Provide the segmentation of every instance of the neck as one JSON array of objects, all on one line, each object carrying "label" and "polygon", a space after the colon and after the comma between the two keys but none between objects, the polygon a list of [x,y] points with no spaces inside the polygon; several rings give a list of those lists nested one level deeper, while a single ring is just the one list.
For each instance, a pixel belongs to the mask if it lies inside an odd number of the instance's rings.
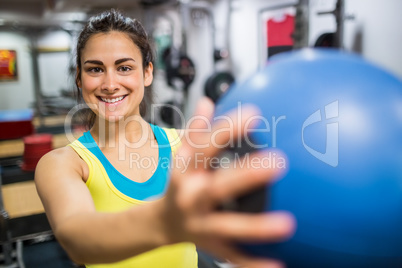
[{"label": "neck", "polygon": [[97,117],[94,126],[90,129],[91,134],[101,149],[102,148],[108,148],[113,147],[118,144],[140,144],[146,142],[152,134],[149,124],[142,117],[138,116],[133,120],[127,122],[123,120],[114,122],[111,122]]}]

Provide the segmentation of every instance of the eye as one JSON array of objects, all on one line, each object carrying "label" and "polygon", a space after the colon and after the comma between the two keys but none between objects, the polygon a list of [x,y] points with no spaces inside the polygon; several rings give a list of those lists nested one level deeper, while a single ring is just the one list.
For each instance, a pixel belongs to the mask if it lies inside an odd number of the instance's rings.
[{"label": "eye", "polygon": [[90,67],[92,68],[88,68],[88,72],[97,73],[104,71],[100,68],[98,67]]},{"label": "eye", "polygon": [[133,69],[129,66],[121,66],[117,69],[120,71],[125,72],[131,71]]}]

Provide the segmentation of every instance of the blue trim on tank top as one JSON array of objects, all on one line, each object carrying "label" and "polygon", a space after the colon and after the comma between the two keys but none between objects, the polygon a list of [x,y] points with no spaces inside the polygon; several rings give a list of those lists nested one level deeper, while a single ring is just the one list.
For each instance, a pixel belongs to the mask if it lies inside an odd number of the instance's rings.
[{"label": "blue trim on tank top", "polygon": [[[152,124],[150,125],[158,144],[158,165],[153,175],[146,182],[136,182],[126,177],[117,170],[109,161],[100,149],[95,141],[89,131],[85,132],[78,140],[93,154],[97,157],[104,167],[113,185],[122,193],[132,198],[139,200],[150,200],[160,198],[166,191],[169,180],[169,169],[171,157],[171,149],[169,141],[165,131],[161,128]],[[150,161],[144,161],[143,164],[148,165]],[[138,159],[139,162],[132,164],[140,164],[142,159]]]}]

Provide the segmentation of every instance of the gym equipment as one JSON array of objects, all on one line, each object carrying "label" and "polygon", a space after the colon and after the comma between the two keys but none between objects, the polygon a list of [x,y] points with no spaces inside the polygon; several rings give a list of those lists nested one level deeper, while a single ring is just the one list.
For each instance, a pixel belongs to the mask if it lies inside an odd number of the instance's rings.
[{"label": "gym equipment", "polygon": [[320,36],[316,41],[314,45],[314,47],[336,47],[336,43],[335,42],[336,38],[335,33],[325,33],[321,35]]},{"label": "gym equipment", "polygon": [[[30,249],[26,246],[34,243],[38,245],[43,242],[49,240],[53,240],[57,243],[54,237],[35,186],[34,179],[34,172],[30,172],[22,171],[18,165],[10,165],[0,166],[0,242],[2,250],[2,254],[0,254],[0,267],[20,267],[60,267],[54,262],[61,261],[49,252],[43,251],[39,258],[43,259],[42,263],[37,259],[34,263],[30,255]],[[64,252],[64,259],[68,258]],[[45,260],[47,261],[45,266]]]},{"label": "gym equipment", "polygon": [[[181,38],[180,42],[172,39],[173,45],[164,52],[164,56],[166,71],[166,76],[168,84],[174,89],[178,91],[184,91],[184,93],[187,93],[190,85],[191,85],[195,78],[196,73],[195,66],[193,62],[187,54],[187,40],[189,8],[190,3],[186,1],[179,2],[180,24]],[[173,33],[172,38],[174,39],[175,35]],[[171,27],[175,30],[175,27]]]},{"label": "gym equipment", "polygon": [[[204,94],[214,102],[215,102],[230,88],[231,84],[235,82],[235,79],[230,70],[231,62],[229,47],[229,34],[230,16],[231,11],[230,4],[228,1],[225,29],[226,29],[224,36],[224,48],[219,48],[216,41],[217,32],[214,13],[211,5],[204,2],[193,2],[191,6],[195,18],[201,16],[198,14],[204,14],[208,17],[211,34],[211,38],[213,46],[213,57],[214,65],[212,74],[209,75],[204,84]],[[221,66],[226,63],[228,66]]]},{"label": "gym equipment", "polygon": [[335,47],[343,49],[344,47],[343,41],[344,29],[344,20],[354,20],[354,15],[345,15],[345,5],[344,0],[337,0],[335,9],[331,11],[324,12],[320,12],[316,15],[325,15],[330,14],[334,15],[336,22],[336,29],[335,33],[325,33],[318,38],[315,44],[316,47]]},{"label": "gym equipment", "polygon": [[196,72],[195,70],[195,66],[193,62],[184,52],[172,47],[165,51],[164,55],[166,72],[166,76],[168,85],[173,87],[173,89],[178,89],[177,82],[182,83],[182,86],[180,86],[186,93],[189,87],[194,80]]},{"label": "gym equipment", "polygon": [[52,135],[44,133],[42,134],[35,134],[27,136],[23,138],[24,144],[23,165],[22,163],[21,169],[25,171],[34,171],[38,162],[42,156],[49,152],[53,149],[52,144]]},{"label": "gym equipment", "polygon": [[211,98],[212,101],[215,102],[225,93],[226,93],[232,84],[235,80],[233,76],[230,72],[215,72],[208,78],[205,84],[204,90],[207,97]]},{"label": "gym equipment", "polygon": [[294,49],[298,49],[306,47],[308,47],[309,27],[309,16],[310,0],[300,0],[296,6],[294,7],[296,8],[294,31],[292,35],[292,36],[294,43],[293,47]]},{"label": "gym equipment", "polygon": [[287,267],[402,267],[402,82],[388,72],[356,55],[333,49],[315,48],[283,53],[272,58],[268,65],[249,79],[233,87],[216,105],[216,117],[246,103],[257,105],[266,121],[260,120],[250,134],[253,147],[267,145],[270,149],[283,151],[288,158],[287,162],[274,151],[267,152],[268,164],[288,168],[284,178],[265,189],[265,202],[263,206],[265,211],[285,210],[294,214],[297,221],[297,228],[293,237],[286,242],[238,245],[251,254],[283,260]]},{"label": "gym equipment", "polygon": [[216,49],[218,48],[214,49],[213,58],[214,58],[214,62],[221,61],[219,60],[227,59],[230,55],[228,50],[226,49]]},{"label": "gym equipment", "polygon": [[170,127],[174,127],[176,125],[180,125],[181,122],[175,122],[176,118],[177,119],[179,120],[181,115],[179,114],[180,109],[175,102],[176,101],[171,100],[164,103],[164,104],[160,109],[159,111],[161,120]]}]

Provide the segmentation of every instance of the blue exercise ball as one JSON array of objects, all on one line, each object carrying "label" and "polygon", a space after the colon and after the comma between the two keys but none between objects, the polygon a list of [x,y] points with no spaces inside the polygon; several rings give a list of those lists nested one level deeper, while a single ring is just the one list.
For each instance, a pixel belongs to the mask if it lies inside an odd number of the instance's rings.
[{"label": "blue exercise ball", "polygon": [[287,171],[283,179],[266,188],[264,211],[284,210],[293,213],[297,221],[297,228],[293,237],[285,242],[239,245],[252,255],[281,259],[288,267],[402,267],[402,82],[387,71],[352,53],[330,49],[303,49],[277,55],[271,58],[267,66],[243,82],[233,86],[217,103],[215,116],[222,115],[233,109],[238,109],[239,105],[252,104],[258,106],[264,119],[259,122],[250,135],[253,145],[278,149],[284,152],[288,158]]}]

